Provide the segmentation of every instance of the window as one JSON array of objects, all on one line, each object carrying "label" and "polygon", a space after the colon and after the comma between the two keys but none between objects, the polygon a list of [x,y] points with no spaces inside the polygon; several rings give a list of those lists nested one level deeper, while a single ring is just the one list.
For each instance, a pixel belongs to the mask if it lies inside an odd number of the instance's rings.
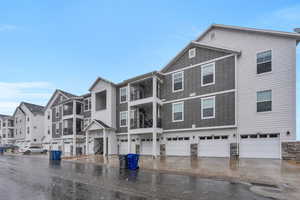
[{"label": "window", "polygon": [[57,107],[55,107],[56,118],[59,118],[59,108]]},{"label": "window", "polygon": [[27,128],[27,134],[31,133],[30,132],[30,130],[28,126]]},{"label": "window", "polygon": [[210,97],[201,99],[201,118],[204,119],[208,119],[215,118],[215,97],[213,96],[214,97]]},{"label": "window", "polygon": [[205,137],[199,137],[200,140],[205,140]]},{"label": "window", "polygon": [[172,106],[173,107],[172,110],[172,120],[173,122],[182,121],[184,120],[184,103],[182,102],[178,102],[180,103],[173,103]]},{"label": "window", "polygon": [[194,48],[190,49],[189,50],[189,58],[194,58],[196,55],[196,49]]},{"label": "window", "polygon": [[173,87],[173,92],[182,91],[184,87],[183,83],[184,81],[184,75],[183,71],[175,73],[172,75]]},{"label": "window", "polygon": [[258,137],[258,135],[250,135],[250,138],[254,138],[253,139]]},{"label": "window", "polygon": [[48,110],[47,115],[47,119],[50,120],[50,112]]},{"label": "window", "polygon": [[265,73],[268,72],[272,71],[272,51],[270,50],[266,51],[258,53],[257,53],[256,57],[257,63],[257,74]]},{"label": "window", "polygon": [[84,100],[84,111],[89,111],[91,108],[91,100],[92,99],[88,98]]},{"label": "window", "polygon": [[59,131],[59,125],[60,124],[56,123],[56,132],[58,135]]},{"label": "window", "polygon": [[211,63],[201,66],[201,86],[205,86],[214,84],[215,82],[215,63]]},{"label": "window", "polygon": [[127,125],[127,120],[128,116],[127,115],[127,111],[123,111],[121,112],[120,113],[120,127],[126,127]]},{"label": "window", "polygon": [[184,140],[189,140],[189,137],[184,137]]},{"label": "window", "polygon": [[102,110],[106,109],[106,102],[107,94],[106,90],[101,92],[96,93],[96,111]]},{"label": "window", "polygon": [[124,87],[120,88],[120,103],[123,103],[127,101],[127,87]]},{"label": "window", "polygon": [[28,123],[30,120],[28,116],[27,119]]},{"label": "window", "polygon": [[221,136],[222,139],[228,139],[228,136]]},{"label": "window", "polygon": [[257,92],[257,112],[261,112],[272,111],[272,91],[270,90],[267,90],[263,91]]},{"label": "window", "polygon": [[272,138],[277,138],[279,134],[270,134],[269,137]]}]

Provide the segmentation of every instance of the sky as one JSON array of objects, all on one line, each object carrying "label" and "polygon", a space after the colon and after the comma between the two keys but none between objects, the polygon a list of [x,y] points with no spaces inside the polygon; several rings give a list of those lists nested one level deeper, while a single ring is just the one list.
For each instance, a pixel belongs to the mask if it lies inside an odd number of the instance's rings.
[{"label": "sky", "polygon": [[[263,1],[259,0],[245,1],[207,1],[191,0],[187,1],[141,0],[119,0],[111,1],[89,0],[39,0],[2,0],[0,6],[0,114],[13,114],[15,107],[22,101],[45,105],[56,88],[76,94],[84,94],[96,78],[100,76],[117,83],[125,79],[141,74],[160,69],[171,59],[189,42],[194,39],[213,23],[243,26],[258,28],[291,31],[295,28],[300,26],[300,2],[296,0],[289,0]],[[297,72],[299,75],[300,49],[297,46]],[[297,120],[298,134],[300,140],[300,121]],[[297,80],[297,91],[300,86],[300,79],[298,75]],[[297,112],[297,119],[300,117],[300,110],[298,105]],[[298,92],[296,102],[300,101]]]}]

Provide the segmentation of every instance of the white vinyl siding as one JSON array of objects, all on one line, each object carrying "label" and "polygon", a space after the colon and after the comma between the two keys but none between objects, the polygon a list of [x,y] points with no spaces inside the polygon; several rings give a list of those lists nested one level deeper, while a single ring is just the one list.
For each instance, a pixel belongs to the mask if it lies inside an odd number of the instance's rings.
[{"label": "white vinyl siding", "polygon": [[173,74],[172,75],[172,88],[173,92],[175,92],[182,91],[184,88],[184,72],[182,71],[178,72],[177,72]]},{"label": "white vinyl siding", "polygon": [[206,86],[215,84],[215,63],[211,63],[201,66],[201,86]]},{"label": "white vinyl siding", "polygon": [[184,119],[184,103],[182,102],[178,102],[180,103],[173,103],[172,106],[172,121],[174,122],[183,121]]},{"label": "white vinyl siding", "polygon": [[201,118],[204,119],[208,119],[215,118],[215,96],[211,97],[203,98],[201,100]]}]

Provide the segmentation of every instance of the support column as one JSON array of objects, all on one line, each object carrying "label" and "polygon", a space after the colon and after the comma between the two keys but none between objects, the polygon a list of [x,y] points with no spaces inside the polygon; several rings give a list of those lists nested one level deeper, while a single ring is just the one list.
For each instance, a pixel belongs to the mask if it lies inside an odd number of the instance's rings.
[{"label": "support column", "polygon": [[154,128],[153,135],[153,139],[152,148],[152,152],[153,158],[156,158],[157,156],[157,132]]},{"label": "support column", "polygon": [[107,150],[106,135],[106,129],[103,129],[103,149],[104,147],[103,152],[103,156],[106,157],[107,155]]},{"label": "support column", "polygon": [[128,135],[128,154],[131,153],[131,136],[129,132]]},{"label": "support column", "polygon": [[156,158],[157,156],[157,100],[156,102],[157,96],[157,78],[155,75],[153,78],[153,108],[152,112],[153,124],[153,135],[152,152],[153,158]]},{"label": "support column", "polygon": [[88,144],[89,146],[89,140],[88,131],[86,131],[86,142],[85,140],[86,144],[86,155],[88,155],[89,148]]},{"label": "support column", "polygon": [[73,156],[76,156],[76,101],[73,101]]}]

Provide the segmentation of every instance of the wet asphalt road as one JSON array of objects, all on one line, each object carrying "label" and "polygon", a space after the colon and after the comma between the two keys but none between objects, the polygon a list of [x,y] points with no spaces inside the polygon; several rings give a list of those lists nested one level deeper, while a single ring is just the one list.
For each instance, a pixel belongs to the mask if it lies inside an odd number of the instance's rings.
[{"label": "wet asphalt road", "polygon": [[129,200],[158,199],[179,199],[183,200],[188,199],[211,200],[265,200],[266,198],[260,197],[249,191],[249,189],[246,185],[229,183],[225,181],[218,181],[189,176],[152,172],[140,170],[138,171],[127,171],[91,164],[85,164],[66,161],[58,163],[50,163],[49,160],[32,156],[11,156],[5,155],[0,157],[0,200],[107,200],[116,200],[120,199]]}]

